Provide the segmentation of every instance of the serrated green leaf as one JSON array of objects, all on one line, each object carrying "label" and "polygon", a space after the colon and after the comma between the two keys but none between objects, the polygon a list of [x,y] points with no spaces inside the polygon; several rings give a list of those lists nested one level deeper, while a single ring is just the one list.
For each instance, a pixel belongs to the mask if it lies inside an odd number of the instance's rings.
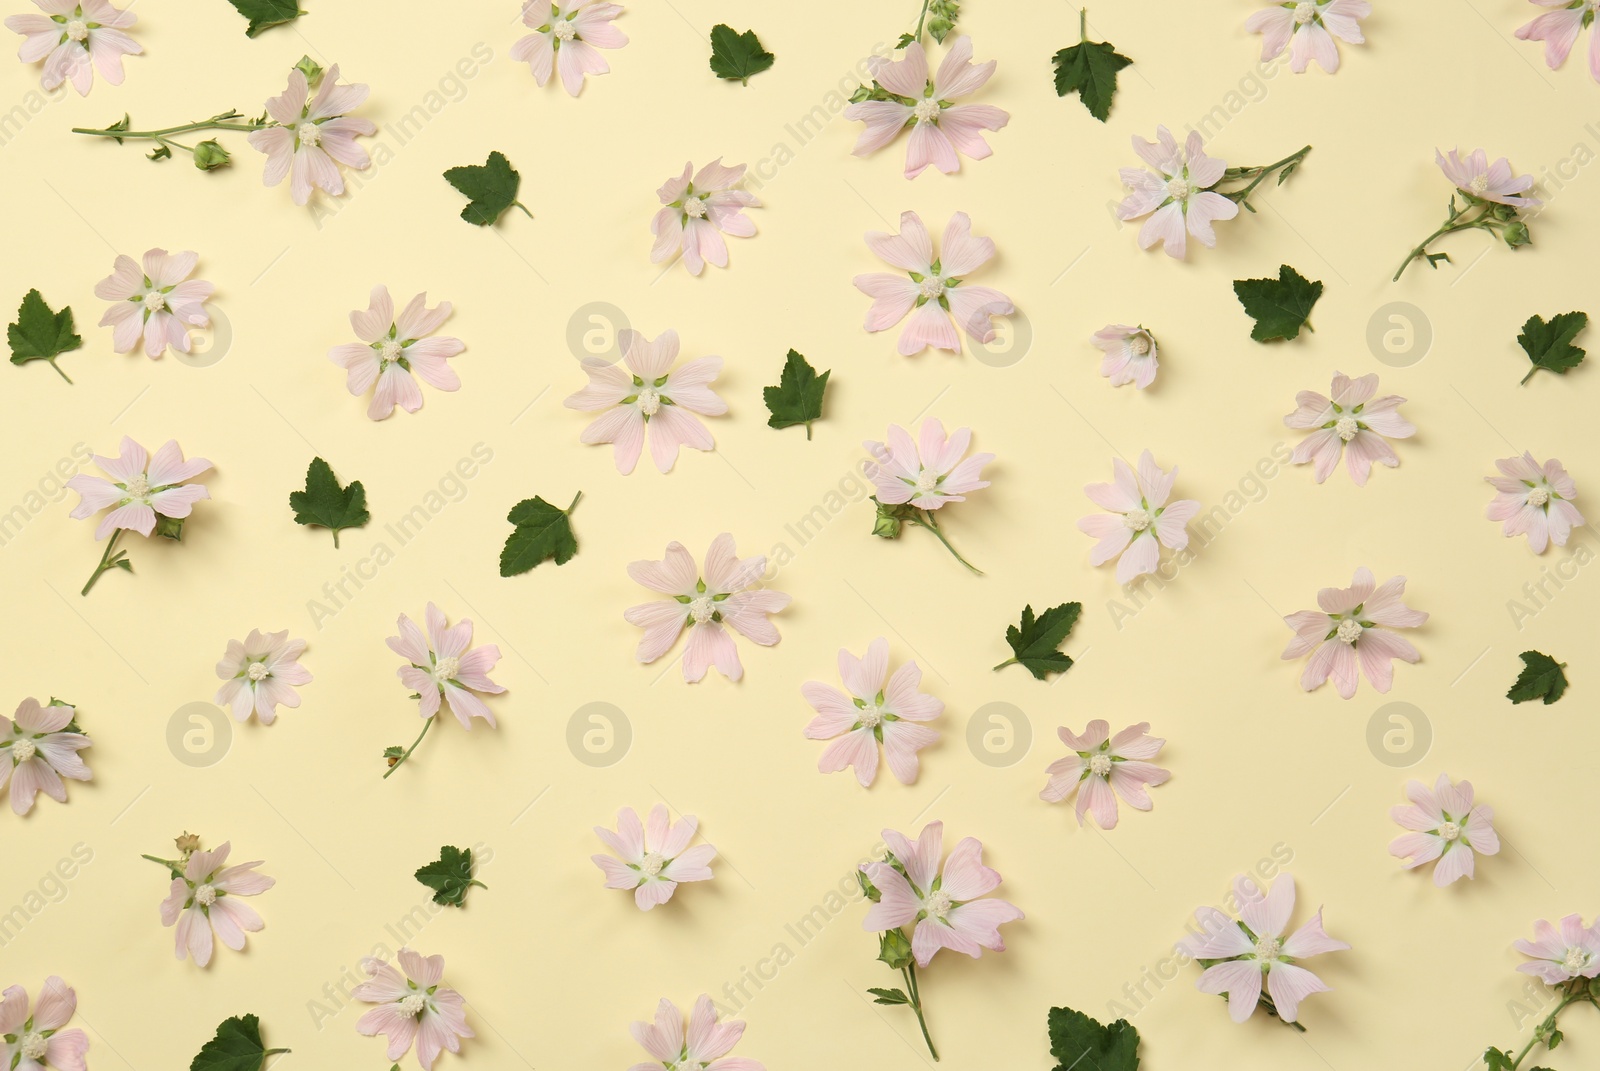
[{"label": "serrated green leaf", "polygon": [[1104,1026],[1094,1019],[1072,1009],[1058,1007],[1049,1009],[1048,1024],[1052,1055],[1059,1061],[1056,1071],[1137,1071],[1139,1036],[1137,1030],[1123,1018]]},{"label": "serrated green leaf", "polygon": [[232,6],[249,21],[246,31],[247,37],[254,38],[269,28],[288,23],[307,13],[300,9],[296,0],[229,0]]},{"label": "serrated green leaf", "polygon": [[1081,612],[1081,603],[1073,602],[1052,607],[1036,618],[1030,604],[1024,607],[1019,626],[1008,626],[1005,639],[1013,652],[1013,657],[995,666],[997,670],[1016,663],[1024,666],[1036,679],[1045,680],[1049,674],[1064,672],[1072,666],[1074,660],[1057,650],[1074,626]]},{"label": "serrated green leaf", "polygon": [[1234,290],[1246,313],[1256,321],[1251,333],[1251,338],[1261,343],[1277,339],[1292,340],[1298,336],[1302,327],[1311,331],[1308,319],[1312,309],[1323,292],[1323,283],[1308,280],[1288,265],[1281,265],[1277,279],[1252,279],[1234,281]]},{"label": "serrated green leaf", "polygon": [[339,546],[339,531],[346,528],[361,527],[369,521],[370,515],[366,507],[364,487],[360,481],[353,481],[346,487],[341,487],[330,466],[318,456],[308,466],[305,490],[290,492],[289,503],[294,512],[294,520],[301,525],[326,527],[331,530],[335,546]]},{"label": "serrated green leaf", "polygon": [[259,1020],[255,1014],[230,1017],[220,1024],[213,1039],[207,1042],[190,1064],[190,1071],[259,1071],[264,1066],[267,1056],[286,1053],[288,1049],[265,1049],[261,1038]]},{"label": "serrated green leaf", "polygon": [[866,991],[875,997],[874,1003],[881,1005],[902,1005],[911,1003],[905,993],[898,989],[870,988]]},{"label": "serrated green leaf", "polygon": [[1585,312],[1576,311],[1556,315],[1548,322],[1538,315],[1530,316],[1516,340],[1528,356],[1533,366],[1521,382],[1525,384],[1534,373],[1542,368],[1562,375],[1585,360],[1586,350],[1572,345],[1574,338],[1588,326],[1588,318]]},{"label": "serrated green leaf", "polygon": [[8,325],[7,336],[11,351],[11,362],[19,366],[34,360],[47,360],[66,381],[72,382],[54,361],[62,353],[80,348],[83,340],[76,333],[71,306],[63,307],[59,313],[52,311],[37,289],[31,289],[24,297],[19,307],[16,322]]},{"label": "serrated green leaf", "polygon": [[520,187],[520,176],[503,154],[491,150],[484,165],[466,165],[450,168],[443,173],[444,178],[461,193],[469,198],[469,203],[460,213],[463,219],[478,226],[494,225],[508,208],[515,206],[521,209],[532,219],[532,212],[517,199]]},{"label": "serrated green leaf", "polygon": [[711,29],[712,54],[709,67],[720,79],[737,80],[746,86],[750,77],[768,69],[774,64],[775,56],[764,49],[754,31],[749,29],[741,34],[725,24],[718,24]]},{"label": "serrated green leaf", "polygon": [[779,429],[804,424],[808,441],[812,436],[811,423],[821,417],[823,400],[831,370],[818,374],[805,358],[794,349],[790,349],[777,386],[763,387],[763,399],[770,413],[768,423],[771,428]]},{"label": "serrated green leaf", "polygon": [[1561,699],[1568,685],[1564,670],[1566,663],[1559,663],[1549,656],[1537,651],[1524,651],[1520,656],[1524,666],[1517,679],[1506,695],[1514,704],[1541,699],[1546,706]]},{"label": "serrated green leaf", "polygon": [[537,496],[520,502],[508,513],[507,519],[516,527],[507,539],[500,556],[500,576],[508,577],[525,573],[547,560],[553,560],[557,566],[563,565],[577,553],[578,546],[570,524],[570,515],[583,496],[581,491],[564,511]]},{"label": "serrated green leaf", "polygon": [[451,846],[445,846],[440,849],[440,860],[426,864],[415,872],[416,879],[425,886],[434,890],[433,901],[441,905],[462,907],[469,887],[488,888],[473,877],[473,857],[470,849],[461,849]]},{"label": "serrated green leaf", "polygon": [[1107,121],[1117,86],[1117,72],[1134,61],[1117,53],[1111,43],[1084,41],[1079,44],[1058,51],[1053,58],[1056,67],[1055,86],[1058,96],[1065,96],[1070,92],[1076,91],[1087,110],[1101,122]]}]

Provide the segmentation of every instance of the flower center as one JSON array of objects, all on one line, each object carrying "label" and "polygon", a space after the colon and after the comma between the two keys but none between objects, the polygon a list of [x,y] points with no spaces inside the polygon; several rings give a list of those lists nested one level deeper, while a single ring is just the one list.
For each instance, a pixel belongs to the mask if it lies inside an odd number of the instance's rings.
[{"label": "flower center", "polygon": [[1142,334],[1132,336],[1128,343],[1131,352],[1138,356],[1143,356],[1148,354],[1151,350],[1151,343],[1149,338]]},{"label": "flower center", "polygon": [[1295,5],[1294,12],[1294,21],[1298,24],[1304,25],[1313,21],[1317,15],[1316,5],[1311,2],[1300,2]]},{"label": "flower center", "polygon": [[43,1060],[48,1052],[48,1039],[38,1032],[31,1031],[23,1035],[20,1044],[20,1054],[25,1058],[35,1061]]},{"label": "flower center", "polygon": [[928,494],[936,492],[941,477],[937,472],[925,469],[919,471],[915,484],[916,491],[920,494]]},{"label": "flower center", "polygon": [[420,993],[411,993],[395,1003],[402,1017],[415,1018],[426,1008],[426,997]]},{"label": "flower center", "polygon": [[936,123],[941,113],[941,109],[937,101],[931,98],[926,98],[918,101],[913,110],[916,121],[923,123]]},{"label": "flower center", "polygon": [[152,313],[162,311],[166,306],[165,296],[158,291],[152,291],[145,294],[142,300],[143,307],[148,312]]},{"label": "flower center", "polygon": [[919,285],[919,292],[922,297],[929,300],[936,299],[944,294],[946,288],[942,279],[937,277],[927,277]]},{"label": "flower center", "polygon": [[268,677],[271,673],[263,662],[251,662],[246,671],[246,676],[253,682],[262,680]]},{"label": "flower center", "polygon": [[661,397],[660,392],[652,388],[645,388],[639,392],[637,400],[640,410],[645,416],[653,416],[658,412],[661,406]]},{"label": "flower center", "polygon": [[1113,764],[1110,756],[1104,753],[1097,753],[1090,758],[1088,766],[1091,774],[1104,778],[1110,774]]},{"label": "flower center", "polygon": [[1588,953],[1580,948],[1568,948],[1563,959],[1563,967],[1570,973],[1577,974],[1588,967],[1590,958]]},{"label": "flower center", "polygon": [[1353,645],[1360,637],[1364,630],[1357,620],[1347,618],[1340,621],[1337,630],[1337,637],[1341,642]]},{"label": "flower center", "polygon": [[712,620],[716,611],[711,595],[702,594],[693,599],[690,603],[690,616],[696,624],[702,624]]},{"label": "flower center", "polygon": [[397,339],[385,339],[379,347],[379,354],[382,360],[388,362],[395,362],[403,353],[403,346]]},{"label": "flower center", "polygon": [[862,706],[858,715],[858,724],[864,727],[872,728],[878,726],[883,720],[883,710],[874,702],[868,702]]},{"label": "flower center", "polygon": [[1276,938],[1260,938],[1255,945],[1255,955],[1258,960],[1269,962],[1277,960],[1281,952],[1281,941]]},{"label": "flower center", "polygon": [[1483,195],[1487,190],[1489,184],[1487,175],[1481,174],[1473,177],[1468,184],[1468,191],[1477,195]]},{"label": "flower center", "polygon": [[1151,518],[1148,512],[1142,508],[1135,508],[1124,514],[1124,523],[1127,528],[1135,532],[1145,531],[1151,525]]},{"label": "flower center", "polygon": [[1344,442],[1348,442],[1354,438],[1360,429],[1358,422],[1353,416],[1346,415],[1339,418],[1335,424],[1335,430],[1339,438]]},{"label": "flower center", "polygon": [[924,902],[923,906],[928,915],[943,921],[953,907],[954,902],[949,894],[943,891],[935,891],[928,896]]},{"label": "flower center", "polygon": [[19,739],[12,746],[12,750],[14,765],[29,761],[35,757],[37,749],[33,741],[29,739]]},{"label": "flower center", "polygon": [[217,890],[211,884],[203,884],[194,889],[194,903],[204,907],[208,907],[214,904],[218,896]]},{"label": "flower center", "polygon": [[1437,831],[1438,835],[1445,841],[1450,842],[1458,840],[1461,835],[1461,828],[1456,822],[1446,821]]},{"label": "flower center", "polygon": [[65,31],[68,37],[73,40],[79,42],[85,41],[90,33],[88,27],[84,21],[77,19],[73,19],[66,24]]},{"label": "flower center", "polygon": [[150,485],[146,474],[140,474],[124,485],[126,492],[132,497],[141,497],[149,493]]},{"label": "flower center", "polygon": [[1188,199],[1192,191],[1192,185],[1184,177],[1174,177],[1167,182],[1166,187],[1169,197],[1176,201],[1183,202]]},{"label": "flower center", "polygon": [[705,217],[707,213],[704,201],[700,197],[690,196],[683,201],[683,210],[686,216],[697,219]]},{"label": "flower center", "polygon": [[573,39],[576,35],[576,29],[570,21],[565,20],[561,20],[556,22],[552,28],[552,33],[557,40],[565,42]]},{"label": "flower center", "polygon": [[1547,489],[1540,487],[1535,487],[1527,494],[1527,503],[1532,506],[1539,507],[1545,506],[1550,500],[1550,493]]},{"label": "flower center", "polygon": [[654,877],[660,874],[667,861],[660,853],[648,851],[640,861],[639,868],[644,875]]},{"label": "flower center", "polygon": [[441,681],[454,679],[460,671],[460,658],[453,656],[446,656],[437,660],[434,675],[436,679]]},{"label": "flower center", "polygon": [[321,134],[320,128],[314,123],[307,123],[297,127],[296,131],[300,144],[306,147],[316,147],[320,144]]}]

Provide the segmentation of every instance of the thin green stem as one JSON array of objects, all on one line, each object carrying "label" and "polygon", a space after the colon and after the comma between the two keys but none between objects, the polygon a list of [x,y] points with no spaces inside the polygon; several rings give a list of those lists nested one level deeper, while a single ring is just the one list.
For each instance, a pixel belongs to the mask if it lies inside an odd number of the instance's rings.
[{"label": "thin green stem", "polygon": [[1087,15],[1086,8],[1080,8],[1080,43],[1087,43]]},{"label": "thin green stem", "polygon": [[583,496],[583,492],[579,491],[564,512],[570,515],[576,507]]},{"label": "thin green stem", "polygon": [[383,779],[388,779],[400,766],[404,764],[426,736],[437,718],[437,714],[425,720],[422,731],[413,743],[383,775]]},{"label": "thin green stem", "polygon": [[1225,177],[1235,179],[1254,178],[1249,184],[1240,190],[1222,193],[1223,195],[1243,207],[1249,207],[1247,203],[1250,194],[1270,175],[1286,167],[1296,165],[1307,156],[1312,148],[1310,144],[1295,153],[1281,160],[1262,167],[1232,168],[1227,170]]},{"label": "thin green stem", "polygon": [[175,861],[161,859],[147,854],[141,854],[141,858],[148,860],[164,867],[176,878],[182,876],[183,870],[181,864]]},{"label": "thin green stem", "polygon": [[[1493,206],[1489,202],[1469,203],[1457,208],[1453,198],[1450,215],[1442,226],[1410,250],[1392,278],[1391,282],[1398,281],[1412,262],[1429,256],[1427,248],[1432,242],[1448,234],[1467,229],[1487,229],[1493,231],[1502,222],[1492,219]],[[1472,218],[1462,221],[1475,207],[1479,213]]]},{"label": "thin green stem", "polygon": [[534,218],[533,213],[524,205],[519,201],[512,201],[513,205],[521,209],[530,219]]},{"label": "thin green stem", "polygon": [[924,23],[930,6],[931,0],[923,0],[922,6],[915,32],[913,36],[914,40],[920,41],[923,31]]},{"label": "thin green stem", "polygon": [[72,132],[86,135],[106,137],[124,140],[161,140],[169,135],[206,130],[216,130],[246,132],[253,132],[264,127],[255,123],[235,123],[213,120],[202,121],[149,131],[133,131],[110,128],[72,128]]},{"label": "thin green stem", "polygon": [[922,1035],[934,1061],[938,1062],[940,1057],[931,1039],[920,998],[914,963],[908,963],[902,970],[906,983],[911,1006],[916,1015]]},{"label": "thin green stem", "polygon": [[113,560],[113,553],[124,529],[114,529],[100,560],[91,576],[79,594],[85,597],[101,575],[113,568],[119,567],[125,559],[125,553],[119,554]]},{"label": "thin green stem", "polygon": [[1536,1029],[1534,1034],[1517,1054],[1510,1065],[1511,1071],[1518,1071],[1522,1062],[1539,1042],[1543,1042],[1548,1046],[1550,1033],[1555,1029],[1558,1017],[1563,1010],[1572,1004],[1582,1002],[1588,1002],[1600,1009],[1600,1004],[1589,990],[1589,979],[1578,977],[1572,979],[1564,985],[1564,997]]},{"label": "thin green stem", "polygon": [[48,362],[53,369],[67,382],[71,385],[73,382],[70,378],[59,366],[56,362],[56,358],[48,358]]},{"label": "thin green stem", "polygon": [[952,555],[975,575],[983,575],[982,571],[965,559],[953,546],[940,528],[931,511],[918,508],[917,515],[906,518],[910,523],[923,527],[932,532]]}]

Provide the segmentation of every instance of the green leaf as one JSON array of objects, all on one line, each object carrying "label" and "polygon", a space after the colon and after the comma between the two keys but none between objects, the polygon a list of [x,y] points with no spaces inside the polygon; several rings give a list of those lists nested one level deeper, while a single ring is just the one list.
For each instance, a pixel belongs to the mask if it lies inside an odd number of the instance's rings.
[{"label": "green leaf", "polygon": [[1059,1061],[1056,1071],[1137,1071],[1139,1036],[1137,1030],[1123,1018],[1107,1026],[1084,1014],[1068,1008],[1057,1007],[1049,1009],[1048,1024],[1052,1055]]},{"label": "green leaf", "polygon": [[528,572],[545,561],[553,559],[557,566],[563,565],[577,553],[578,546],[570,524],[570,515],[583,496],[580,491],[564,511],[537,496],[520,502],[511,509],[506,518],[516,527],[507,539],[500,556],[500,576],[508,577]]},{"label": "green leaf", "polygon": [[207,1042],[190,1064],[190,1071],[259,1071],[264,1066],[267,1056],[286,1053],[288,1049],[266,1050],[261,1039],[259,1020],[255,1014],[230,1017],[218,1026],[214,1039]]},{"label": "green leaf", "polygon": [[1519,656],[1525,665],[1507,696],[1514,704],[1542,699],[1545,705],[1552,704],[1561,698],[1569,684],[1563,671],[1567,663],[1559,663],[1549,656],[1530,649]]},{"label": "green leaf", "polygon": [[1309,281],[1288,265],[1281,265],[1277,279],[1252,279],[1234,281],[1234,290],[1246,313],[1256,321],[1250,336],[1259,343],[1277,339],[1292,340],[1298,336],[1302,327],[1311,330],[1308,320],[1311,310],[1324,291],[1321,281]]},{"label": "green leaf", "polygon": [[443,173],[444,178],[461,193],[469,198],[469,204],[460,211],[462,219],[479,226],[488,226],[497,222],[502,214],[513,205],[521,209],[532,219],[532,213],[517,198],[520,186],[520,176],[501,152],[491,151],[484,165],[466,165],[450,168]]},{"label": "green leaf", "polygon": [[1586,350],[1572,345],[1574,338],[1588,326],[1588,318],[1585,312],[1575,311],[1557,315],[1547,322],[1537,315],[1531,316],[1526,322],[1517,340],[1528,356],[1533,366],[1521,382],[1525,384],[1537,370],[1543,368],[1562,375],[1585,360]]},{"label": "green leaf", "polygon": [[1056,66],[1055,85],[1058,96],[1065,96],[1070,92],[1076,91],[1087,110],[1101,122],[1107,121],[1117,85],[1117,72],[1134,61],[1117,53],[1110,43],[1084,41],[1079,44],[1058,51],[1053,58]]},{"label": "green leaf", "polygon": [[289,501],[296,522],[302,525],[326,527],[332,531],[335,547],[339,545],[339,531],[345,528],[361,527],[369,521],[370,515],[366,507],[364,487],[360,481],[353,481],[346,487],[340,486],[330,466],[317,456],[308,466],[305,491],[290,492]]},{"label": "green leaf", "polygon": [[768,423],[771,428],[779,429],[804,424],[808,440],[812,438],[811,426],[813,421],[821,418],[823,400],[831,370],[818,374],[803,356],[791,348],[781,373],[779,385],[763,387],[763,399],[770,413]]},{"label": "green leaf", "polygon": [[1013,664],[1022,664],[1036,679],[1044,680],[1052,673],[1065,672],[1073,663],[1072,659],[1057,649],[1071,631],[1081,612],[1081,603],[1073,602],[1052,607],[1036,618],[1030,604],[1024,607],[1019,626],[1008,626],[1005,638],[1015,656],[993,667],[997,670]]},{"label": "green leaf", "polygon": [[905,993],[898,989],[870,988],[866,991],[875,997],[874,1003],[881,1005],[901,1005],[911,1003]]},{"label": "green leaf", "polygon": [[83,339],[75,333],[73,314],[69,305],[57,313],[52,311],[37,289],[32,289],[25,296],[20,305],[16,322],[7,326],[7,337],[12,352],[10,362],[19,366],[33,360],[46,360],[68,383],[72,382],[54,361],[61,353],[81,348]]},{"label": "green leaf", "polygon": [[250,22],[246,30],[247,37],[254,38],[269,28],[291,22],[306,12],[300,9],[296,0],[229,0],[233,7]]},{"label": "green leaf", "polygon": [[462,907],[468,890],[472,886],[487,888],[483,883],[474,879],[472,853],[470,849],[461,849],[451,846],[445,846],[440,848],[440,859],[418,869],[415,873],[416,879],[425,886],[434,890],[433,901],[441,905]]},{"label": "green leaf", "polygon": [[711,70],[721,79],[738,80],[746,86],[750,77],[768,69],[773,65],[775,58],[772,53],[765,51],[754,31],[748,30],[741,34],[724,24],[717,24],[711,31],[712,55],[709,62]]}]

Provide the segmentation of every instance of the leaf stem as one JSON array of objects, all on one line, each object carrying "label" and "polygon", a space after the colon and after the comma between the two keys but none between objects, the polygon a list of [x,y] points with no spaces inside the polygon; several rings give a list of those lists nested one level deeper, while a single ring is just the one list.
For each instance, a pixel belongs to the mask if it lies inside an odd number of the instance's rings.
[{"label": "leaf stem", "polygon": [[141,854],[141,858],[151,861],[168,869],[175,878],[179,878],[183,876],[182,866],[175,861],[161,859],[147,854]]},{"label": "leaf stem", "polygon": [[564,512],[569,515],[571,514],[583,496],[583,492],[580,490],[569,505]]},{"label": "leaf stem", "polygon": [[62,370],[56,362],[58,358],[52,357],[47,359],[51,367],[69,384],[73,383],[69,376]]},{"label": "leaf stem", "polygon": [[1014,664],[1019,664],[1019,659],[1015,657],[1012,657],[993,667],[994,672],[1000,670]]},{"label": "leaf stem", "polygon": [[[1450,213],[1443,225],[1410,250],[1392,278],[1392,282],[1398,281],[1412,262],[1426,257],[1432,264],[1436,256],[1449,257],[1443,254],[1428,254],[1427,247],[1438,238],[1459,231],[1469,229],[1487,229],[1492,231],[1500,223],[1492,218],[1493,206],[1490,202],[1470,200],[1458,209],[1452,197]],[[1474,217],[1461,222],[1475,207],[1479,213]]]},{"label": "leaf stem", "polygon": [[531,219],[535,218],[532,212],[520,201],[513,201],[512,203],[514,206],[519,208]]},{"label": "leaf stem", "polygon": [[1087,32],[1087,13],[1086,8],[1080,8],[1080,43],[1088,43]]},{"label": "leaf stem", "polygon": [[911,1007],[916,1015],[925,1042],[934,1061],[938,1062],[940,1058],[930,1036],[923,1009],[916,977],[914,961],[902,968],[902,973],[905,978]]},{"label": "leaf stem", "polygon": [[933,533],[952,555],[975,575],[984,575],[981,571],[964,558],[953,546],[940,528],[931,511],[916,507],[916,513],[906,518],[909,523],[925,528]]},{"label": "leaf stem", "polygon": [[922,36],[924,24],[931,0],[923,0],[923,2],[913,39],[920,42]]},{"label": "leaf stem", "polygon": [[119,552],[113,559],[113,551],[124,530],[120,529],[114,529],[100,560],[91,576],[81,591],[80,596],[86,596],[101,575],[113,568],[120,567],[131,570],[131,565],[126,564],[126,552]]},{"label": "leaf stem", "polygon": [[1261,167],[1228,168],[1224,178],[1241,179],[1253,177],[1253,181],[1240,190],[1226,192],[1221,194],[1242,207],[1250,208],[1247,202],[1250,194],[1270,175],[1286,167],[1292,168],[1307,156],[1312,148],[1309,144],[1291,155],[1271,164]]},{"label": "leaf stem", "polygon": [[239,117],[236,112],[201,121],[148,131],[134,131],[111,128],[72,128],[72,132],[92,136],[106,137],[121,140],[152,140],[163,141],[168,135],[207,130],[219,130],[245,132],[253,132],[272,124],[262,124],[252,121],[245,123],[232,123],[224,120]]},{"label": "leaf stem", "polygon": [[437,718],[437,714],[432,717],[427,718],[421,732],[414,742],[402,755],[383,775],[383,779],[388,779],[400,766],[404,764],[426,736]]}]

